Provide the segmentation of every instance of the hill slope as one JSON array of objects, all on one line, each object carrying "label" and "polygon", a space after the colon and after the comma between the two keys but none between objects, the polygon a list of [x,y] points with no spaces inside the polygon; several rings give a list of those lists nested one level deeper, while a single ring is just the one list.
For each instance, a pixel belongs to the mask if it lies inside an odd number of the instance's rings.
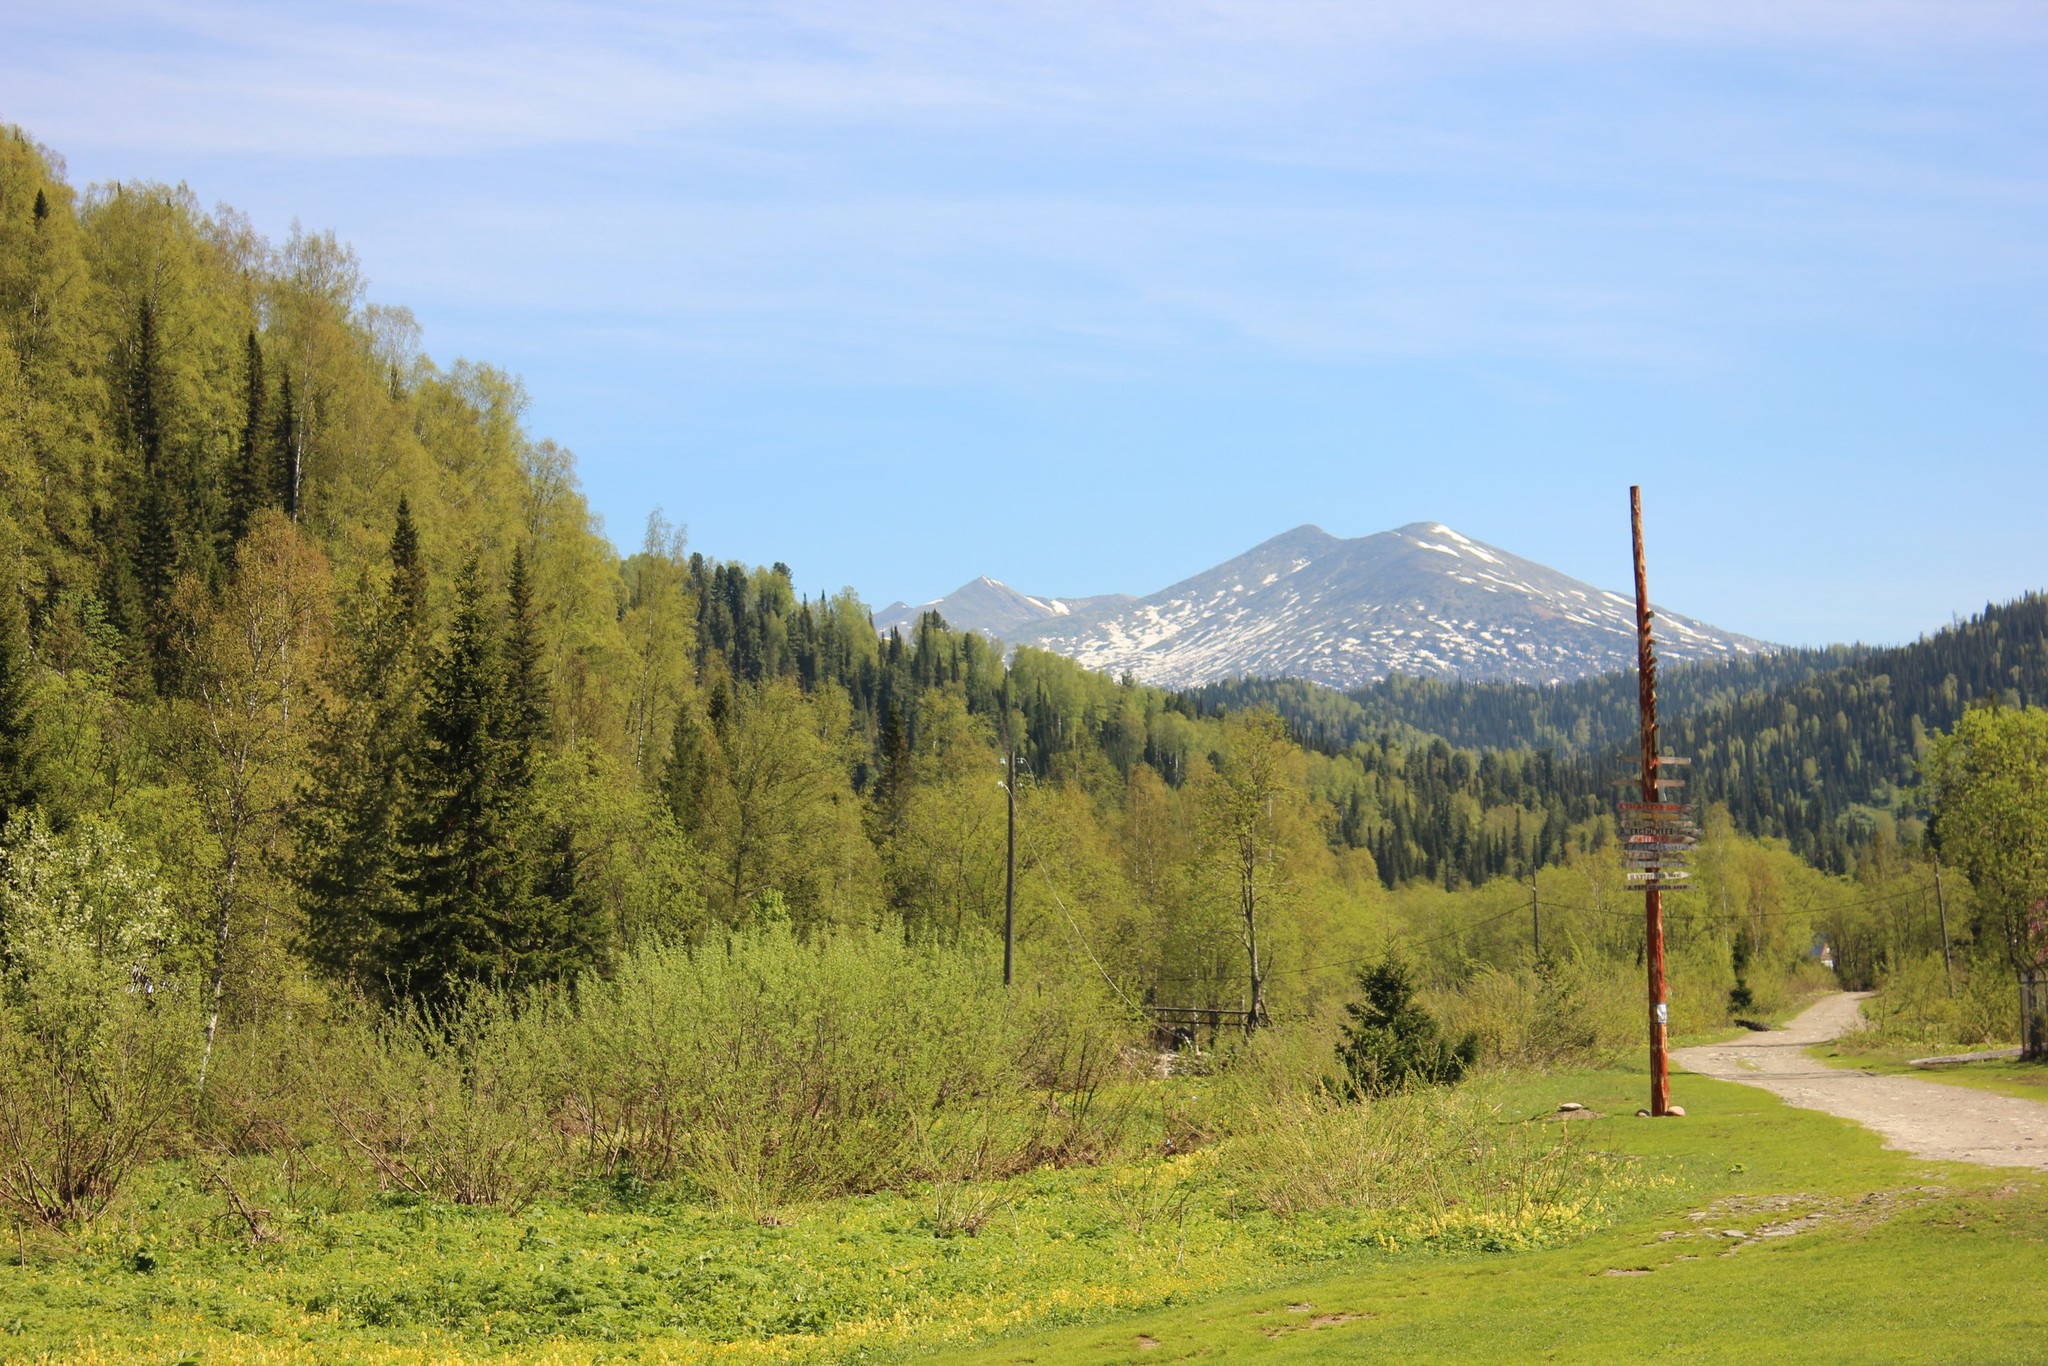
[{"label": "hill slope", "polygon": [[[1677,666],[1662,676],[1664,748],[1693,758],[1691,797],[1727,804],[1740,830],[1786,838],[1804,855],[1835,870],[1875,832],[1874,812],[1917,813],[1917,763],[1928,732],[1952,727],[1966,706],[1986,699],[2013,706],[2048,704],[2048,596],[2036,592],[1910,643],[1890,648],[1845,647]],[[1183,695],[1198,713],[1272,704],[1311,743],[1328,752],[1376,744],[1382,735],[1431,734],[1486,751],[1550,750],[1574,762],[1555,770],[1571,783],[1587,773],[1626,771],[1635,736],[1635,678],[1626,671],[1555,687],[1392,678],[1346,695],[1290,679],[1215,683]]]}]

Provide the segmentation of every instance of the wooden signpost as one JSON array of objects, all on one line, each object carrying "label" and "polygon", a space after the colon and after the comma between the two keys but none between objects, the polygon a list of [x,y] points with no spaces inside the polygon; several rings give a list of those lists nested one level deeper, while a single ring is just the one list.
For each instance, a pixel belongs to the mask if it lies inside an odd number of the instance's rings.
[{"label": "wooden signpost", "polygon": [[1648,982],[1651,1101],[1648,1113],[1662,1117],[1669,1112],[1668,1006],[1661,897],[1665,889],[1681,890],[1692,884],[1686,856],[1697,845],[1698,829],[1688,805],[1672,797],[1685,783],[1673,770],[1688,766],[1690,759],[1658,753],[1656,679],[1651,610],[1647,591],[1640,490],[1638,485],[1630,490],[1639,672],[1640,746],[1639,800],[1620,802],[1621,849],[1626,882],[1645,893],[1646,958]]}]

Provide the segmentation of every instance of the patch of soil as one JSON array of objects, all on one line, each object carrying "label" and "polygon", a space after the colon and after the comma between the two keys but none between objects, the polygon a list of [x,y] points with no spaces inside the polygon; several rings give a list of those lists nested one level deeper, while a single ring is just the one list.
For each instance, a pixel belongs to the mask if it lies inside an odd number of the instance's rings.
[{"label": "patch of soil", "polygon": [[1287,1313],[1311,1316],[1305,1322],[1274,1325],[1263,1330],[1265,1337],[1276,1338],[1287,1333],[1325,1329],[1367,1319],[1373,1315],[1355,1311],[1337,1311],[1317,1313],[1312,1303],[1304,1302],[1286,1306]]}]

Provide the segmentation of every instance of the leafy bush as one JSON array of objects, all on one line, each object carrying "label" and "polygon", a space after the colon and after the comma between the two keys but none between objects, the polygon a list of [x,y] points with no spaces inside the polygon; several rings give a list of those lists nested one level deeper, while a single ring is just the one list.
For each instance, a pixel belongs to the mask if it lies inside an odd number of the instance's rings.
[{"label": "leafy bush", "polygon": [[1407,967],[1392,956],[1358,974],[1365,999],[1345,1006],[1347,1019],[1336,1054],[1344,1070],[1346,1090],[1353,1096],[1381,1096],[1416,1084],[1455,1084],[1478,1058],[1478,1037],[1469,1031],[1455,1045],[1445,1038],[1436,1018],[1415,1000],[1415,988]]},{"label": "leafy bush", "polygon": [[415,1018],[385,1026],[356,1069],[336,1069],[331,1110],[340,1133],[392,1185],[445,1199],[517,1204],[556,1173],[606,1181],[680,1183],[717,1201],[757,1212],[795,1201],[904,1185],[928,1177],[962,1182],[1049,1162],[1093,1160],[1114,1146],[1120,1108],[1103,1100],[1125,1031],[1087,989],[1005,993],[982,944],[917,944],[890,930],[826,930],[804,937],[774,917],[697,946],[649,945],[626,955],[608,976],[587,975],[573,991],[514,1000],[482,992],[440,1026]]},{"label": "leafy bush", "polygon": [[186,1097],[197,1025],[188,992],[158,970],[170,919],[161,887],[114,828],[88,821],[60,838],[32,819],[10,827],[0,875],[0,1137],[0,1199],[41,1223],[64,1224],[91,1218],[105,1208],[135,1164],[151,1155]]},{"label": "leafy bush", "polygon": [[1565,1131],[1503,1121],[1485,1095],[1428,1088],[1357,1104],[1323,1094],[1297,1096],[1264,1108],[1256,1135],[1233,1140],[1225,1149],[1225,1163],[1240,1186],[1262,1208],[1288,1218],[1342,1209],[1396,1211],[1423,1223],[1453,1215],[1518,1239],[1513,1230],[1555,1226],[1557,1213],[1574,1211],[1602,1180],[1603,1158],[1570,1147]]},{"label": "leafy bush", "polygon": [[2013,974],[2000,953],[1995,948],[1974,954],[1957,953],[1953,976],[1954,992],[1950,992],[1950,978],[1939,951],[1903,958],[1880,971],[1877,994],[1862,1004],[1863,1026],[1844,1040],[1843,1048],[1909,1046],[1983,1048],[2018,1042],[2018,1000]]},{"label": "leafy bush", "polygon": [[517,1210],[564,1176],[566,1147],[555,1119],[552,1049],[541,1010],[521,1015],[505,996],[480,991],[442,1020],[412,1010],[377,1023],[355,1050],[334,1049],[323,1059],[325,1103],[337,1137],[351,1154],[368,1163],[383,1185],[421,1197]]}]

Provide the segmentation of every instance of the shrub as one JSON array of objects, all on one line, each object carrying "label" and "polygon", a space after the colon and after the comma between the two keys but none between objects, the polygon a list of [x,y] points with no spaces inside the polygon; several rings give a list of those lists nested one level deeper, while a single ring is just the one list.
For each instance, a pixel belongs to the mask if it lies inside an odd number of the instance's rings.
[{"label": "shrub", "polygon": [[1381,1096],[1416,1084],[1455,1084],[1477,1059],[1478,1038],[1469,1032],[1454,1045],[1446,1039],[1435,1017],[1415,1001],[1415,989],[1407,968],[1391,956],[1358,975],[1365,1000],[1345,1006],[1348,1021],[1337,1049],[1348,1093],[1354,1096]]},{"label": "shrub", "polygon": [[517,1210],[564,1176],[566,1147],[555,1118],[553,1062],[544,1001],[524,1013],[505,995],[479,990],[441,1019],[413,1010],[394,1015],[358,1036],[356,1049],[333,1049],[323,1060],[326,1110],[343,1146],[373,1169],[380,1183],[422,1197]]},{"label": "shrub", "polygon": [[596,1174],[629,1168],[644,1180],[683,1179],[720,1201],[756,1210],[802,1199],[895,1186],[940,1172],[964,1180],[952,1152],[973,1151],[977,1169],[1008,1171],[1046,1161],[1085,1159],[1111,1143],[1119,1111],[1100,1099],[1122,1035],[1096,993],[1081,987],[1038,993],[1004,991],[985,945],[909,942],[895,931],[839,929],[798,937],[788,925],[771,920],[695,947],[657,946],[628,955],[609,979],[587,978],[557,1025],[566,1061],[568,1115]]},{"label": "shrub", "polygon": [[1844,1047],[1948,1047],[1979,1048],[2018,1042],[2018,1007],[2013,976],[2003,957],[1994,950],[1956,954],[1953,991],[1939,951],[1901,958],[1880,970],[1877,994],[1862,1005],[1863,1027],[1845,1039]]},{"label": "shrub", "polygon": [[1483,1095],[1428,1088],[1361,1103],[1344,1103],[1324,1093],[1298,1096],[1263,1107],[1256,1132],[1231,1141],[1223,1151],[1227,1169],[1247,1195],[1261,1207],[1286,1218],[1337,1210],[1399,1211],[1420,1225],[1453,1213],[1482,1224],[1512,1228],[1517,1221],[1575,1206],[1589,1193],[1601,1172],[1600,1159],[1569,1147],[1565,1133],[1533,1124],[1505,1123]]},{"label": "shrub", "polygon": [[152,1154],[187,1094],[197,1023],[188,992],[159,972],[159,956],[171,922],[161,887],[112,827],[87,822],[60,839],[31,818],[10,827],[0,878],[0,1140],[0,1199],[40,1222],[60,1224],[90,1219],[106,1207],[134,1165]]}]

